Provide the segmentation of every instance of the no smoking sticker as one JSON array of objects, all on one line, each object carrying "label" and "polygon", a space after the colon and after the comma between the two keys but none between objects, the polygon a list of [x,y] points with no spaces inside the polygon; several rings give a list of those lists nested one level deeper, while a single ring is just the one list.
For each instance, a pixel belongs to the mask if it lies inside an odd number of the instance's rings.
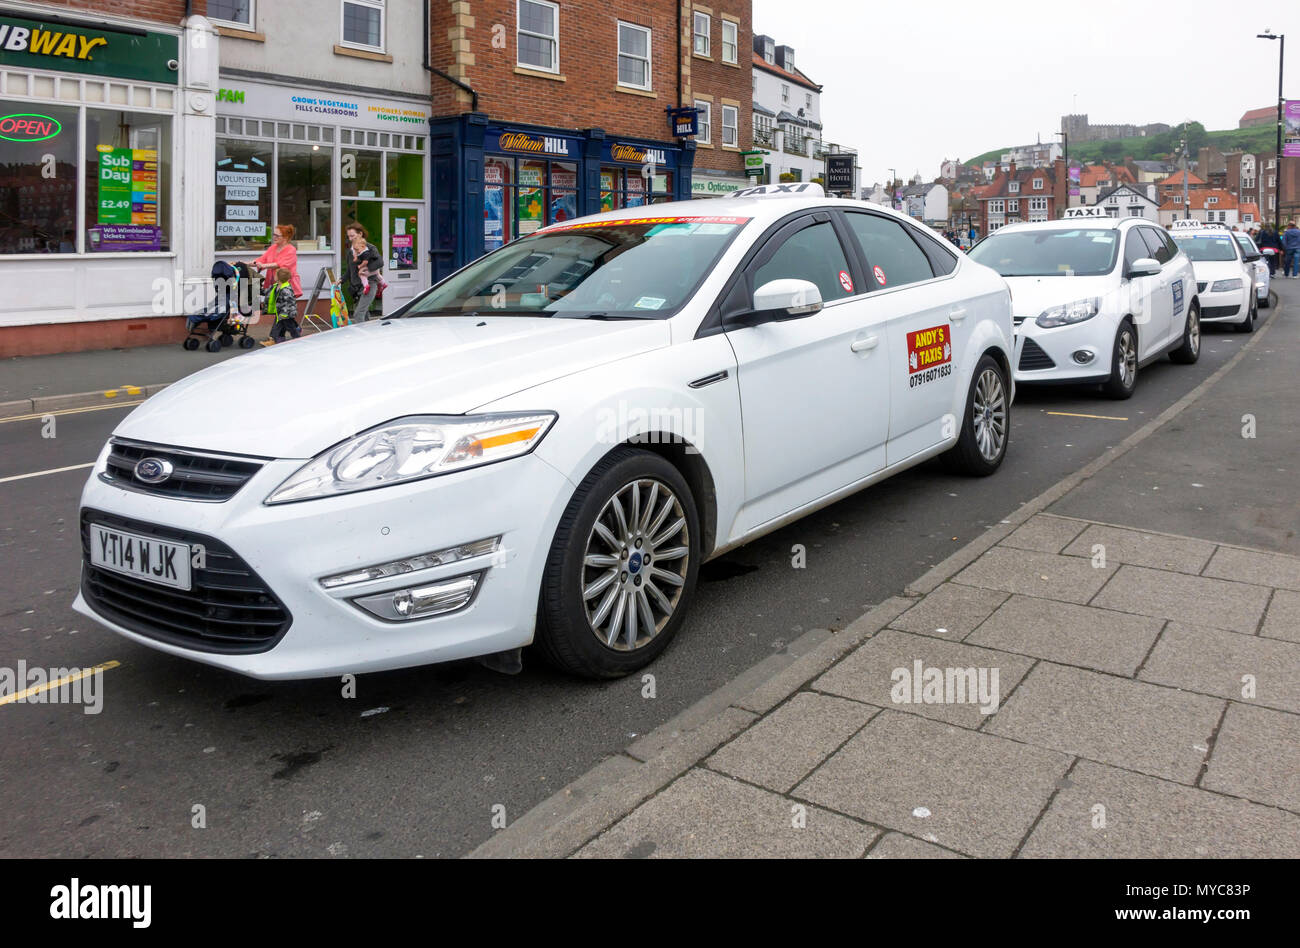
[{"label": "no smoking sticker", "polygon": [[853,293],[854,286],[851,278],[847,271],[841,270],[838,274],[838,279],[840,284],[846,293]]},{"label": "no smoking sticker", "polygon": [[887,282],[885,273],[879,265],[874,266],[874,277],[880,286],[885,286]]}]

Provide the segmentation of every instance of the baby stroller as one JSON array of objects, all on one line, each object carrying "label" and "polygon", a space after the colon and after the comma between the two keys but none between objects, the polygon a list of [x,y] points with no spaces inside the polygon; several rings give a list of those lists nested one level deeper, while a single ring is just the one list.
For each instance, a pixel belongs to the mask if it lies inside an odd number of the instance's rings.
[{"label": "baby stroller", "polygon": [[210,352],[217,352],[233,343],[239,336],[239,346],[247,350],[256,344],[248,332],[254,312],[252,300],[254,283],[250,269],[242,262],[232,265],[219,261],[212,266],[211,275],[216,291],[214,298],[203,311],[187,317],[187,336],[183,343],[184,348],[191,351],[196,350],[206,341],[206,349]]}]

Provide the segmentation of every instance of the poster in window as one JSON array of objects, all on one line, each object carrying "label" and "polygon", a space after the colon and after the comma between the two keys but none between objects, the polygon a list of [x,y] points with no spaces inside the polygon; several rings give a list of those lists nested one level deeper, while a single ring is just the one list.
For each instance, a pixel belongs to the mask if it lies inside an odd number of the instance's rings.
[{"label": "poster in window", "polygon": [[509,167],[506,162],[489,160],[485,165],[484,216],[484,231],[485,251],[495,250],[503,246],[506,238],[507,226],[505,211],[505,187],[509,182]]},{"label": "poster in window", "polygon": [[550,221],[554,223],[574,219],[577,215],[576,198],[577,175],[575,166],[552,165],[551,181],[553,189],[551,193],[550,212]]},{"label": "poster in window", "polygon": [[613,210],[618,206],[617,196],[615,192],[617,185],[617,176],[621,173],[616,169],[605,168],[600,172],[600,208],[601,212]]},{"label": "poster in window", "polygon": [[543,186],[545,179],[546,166],[544,162],[521,161],[519,167],[519,187],[517,191],[517,235],[521,236],[535,232],[543,226],[544,208],[543,202],[544,198]]},{"label": "poster in window", "polygon": [[636,175],[629,173],[626,177],[626,185],[627,189],[626,202],[627,207],[638,207],[645,205],[644,188],[644,184],[643,179]]}]

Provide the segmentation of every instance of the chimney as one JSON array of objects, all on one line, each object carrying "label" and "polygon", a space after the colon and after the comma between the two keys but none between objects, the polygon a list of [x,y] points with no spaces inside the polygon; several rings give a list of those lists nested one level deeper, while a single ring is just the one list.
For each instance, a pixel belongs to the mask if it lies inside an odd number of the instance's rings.
[{"label": "chimney", "polygon": [[1017,167],[1014,157],[1009,164],[1009,175],[1011,179],[1015,178]]}]

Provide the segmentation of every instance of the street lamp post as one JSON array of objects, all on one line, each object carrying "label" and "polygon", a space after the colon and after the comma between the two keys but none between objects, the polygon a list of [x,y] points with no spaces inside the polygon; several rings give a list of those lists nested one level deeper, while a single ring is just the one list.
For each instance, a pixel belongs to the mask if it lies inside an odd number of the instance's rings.
[{"label": "street lamp post", "polygon": [[1070,168],[1068,144],[1068,133],[1063,130],[1057,133],[1063,140],[1063,147],[1066,179],[1065,186],[1065,204],[1066,208],[1070,207]]},{"label": "street lamp post", "polygon": [[889,183],[890,199],[890,205],[891,209],[898,210],[898,197],[895,185],[896,177],[896,169],[890,168],[891,174]]},{"label": "street lamp post", "polygon": [[1257,34],[1257,38],[1272,40],[1280,40],[1279,63],[1279,75],[1275,167],[1275,230],[1281,233],[1281,195],[1283,179],[1282,172],[1282,152],[1284,116],[1284,95],[1283,86],[1285,39],[1285,34],[1274,34],[1266,28],[1265,33]]}]

